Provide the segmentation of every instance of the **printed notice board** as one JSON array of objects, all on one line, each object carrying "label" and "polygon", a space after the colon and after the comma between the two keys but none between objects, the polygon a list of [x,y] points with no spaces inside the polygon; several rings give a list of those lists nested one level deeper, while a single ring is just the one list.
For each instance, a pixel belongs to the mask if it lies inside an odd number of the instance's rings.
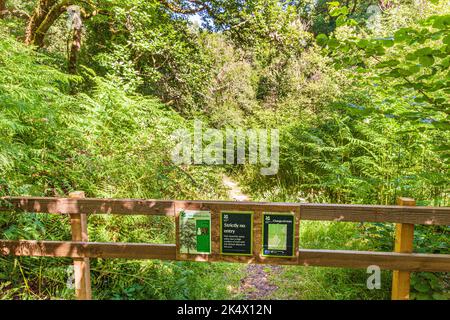
[{"label": "printed notice board", "polygon": [[211,213],[208,211],[181,210],[179,217],[179,237],[180,253],[193,254],[211,254]]},{"label": "printed notice board", "polygon": [[221,214],[221,254],[230,255],[252,255],[253,221],[253,212],[223,211]]},{"label": "printed notice board", "polygon": [[294,257],[294,241],[295,219],[295,215],[288,213],[263,213],[263,233],[262,254],[263,256],[282,257]]}]

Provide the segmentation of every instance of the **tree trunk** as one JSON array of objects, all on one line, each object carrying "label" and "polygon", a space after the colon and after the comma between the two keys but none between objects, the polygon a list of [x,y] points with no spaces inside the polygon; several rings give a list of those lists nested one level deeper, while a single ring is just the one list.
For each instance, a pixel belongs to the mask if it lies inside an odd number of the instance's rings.
[{"label": "tree trunk", "polygon": [[34,44],[34,39],[36,30],[45,18],[46,15],[56,0],[39,0],[28,22],[25,33],[25,43],[28,45]]},{"label": "tree trunk", "polygon": [[357,7],[358,1],[359,0],[354,0],[353,6],[351,10],[351,13],[349,14],[353,15],[355,12]]},{"label": "tree trunk", "polygon": [[54,23],[64,11],[67,1],[49,0],[40,0],[35,9],[28,22],[25,34],[25,43],[28,45],[35,45],[39,47],[43,47],[44,43],[45,36],[48,30]]},{"label": "tree trunk", "polygon": [[6,5],[6,0],[0,0],[0,18],[4,18],[3,17],[6,13],[7,12]]},{"label": "tree trunk", "polygon": [[75,74],[77,73],[77,69],[78,57],[81,46],[82,32],[82,28],[76,28],[78,29],[73,29],[73,33],[72,40],[70,48],[68,66],[68,70],[70,74]]}]

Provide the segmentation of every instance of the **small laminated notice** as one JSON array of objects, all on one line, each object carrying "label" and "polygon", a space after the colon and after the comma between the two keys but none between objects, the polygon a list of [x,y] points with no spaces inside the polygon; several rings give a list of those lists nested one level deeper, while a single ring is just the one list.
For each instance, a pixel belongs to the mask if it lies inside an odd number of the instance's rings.
[{"label": "small laminated notice", "polygon": [[211,213],[208,211],[181,210],[179,217],[179,237],[180,253],[189,254],[211,254]]},{"label": "small laminated notice", "polygon": [[287,213],[263,213],[263,249],[262,256],[283,257],[294,257],[294,236],[295,218],[293,214]]},{"label": "small laminated notice", "polygon": [[252,255],[253,231],[253,213],[251,212],[225,211],[221,213],[221,254],[238,255]]}]

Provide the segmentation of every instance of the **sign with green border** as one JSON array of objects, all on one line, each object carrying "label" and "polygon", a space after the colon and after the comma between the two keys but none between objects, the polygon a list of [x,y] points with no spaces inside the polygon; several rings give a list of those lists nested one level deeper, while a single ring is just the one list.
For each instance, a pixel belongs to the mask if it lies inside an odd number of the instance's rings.
[{"label": "sign with green border", "polygon": [[253,255],[253,212],[235,211],[222,211],[220,217],[220,223],[221,243],[220,248],[223,255]]},{"label": "sign with green border", "polygon": [[262,255],[269,257],[295,257],[294,248],[295,216],[291,213],[263,213],[262,242]]},{"label": "sign with green border", "polygon": [[179,237],[180,253],[191,254],[211,254],[211,213],[208,211],[181,210],[179,217]]}]

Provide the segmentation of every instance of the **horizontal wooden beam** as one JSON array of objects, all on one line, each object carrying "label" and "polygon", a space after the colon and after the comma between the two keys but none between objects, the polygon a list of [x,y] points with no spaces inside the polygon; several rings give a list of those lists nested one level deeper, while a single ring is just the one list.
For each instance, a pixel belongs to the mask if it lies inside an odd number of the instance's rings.
[{"label": "horizontal wooden beam", "polygon": [[0,212],[6,212],[14,210],[25,212],[43,213],[66,214],[84,213],[89,214],[113,214],[136,215],[159,215],[174,216],[175,212],[182,209],[190,209],[211,210],[215,212],[223,210],[248,210],[253,211],[260,210],[268,212],[293,211],[300,209],[301,220],[330,221],[355,222],[379,222],[433,225],[450,225],[450,207],[383,206],[379,205],[350,205],[328,204],[293,203],[243,202],[217,201],[192,201],[158,200],[110,199],[81,199],[26,197],[2,197],[0,201]]},{"label": "horizontal wooden beam", "polygon": [[371,265],[375,265],[385,270],[425,271],[432,272],[450,272],[450,255],[440,254],[430,254],[383,252],[361,251],[339,250],[329,250],[301,249],[299,252],[299,264],[306,266],[320,266],[329,267],[352,268],[366,268]]},{"label": "horizontal wooden beam", "polygon": [[[191,256],[193,261],[212,261],[270,264],[276,264],[351,268],[366,268],[371,265],[378,265],[381,269],[392,270],[424,271],[437,272],[450,272],[450,255],[384,252],[335,250],[299,249],[298,260],[288,259],[284,260],[279,258],[275,259],[258,257],[236,257],[215,255]],[[176,245],[170,244],[109,243],[58,241],[20,241],[0,240],[0,255],[62,257],[79,258],[83,257],[96,258],[156,259],[167,260],[176,260]]]},{"label": "horizontal wooden beam", "polygon": [[14,209],[24,212],[60,214],[76,214],[80,213],[91,214],[113,214],[136,215],[159,215],[174,216],[174,201],[153,200],[117,199],[95,199],[85,198],[81,199],[65,198],[20,197],[5,197],[0,199],[0,212],[10,211]]},{"label": "horizontal wooden beam", "polygon": [[351,205],[329,204],[301,204],[301,220],[331,221],[356,222],[378,222],[401,223],[433,225],[450,225],[450,207],[431,207],[409,206],[392,206],[370,205]]},{"label": "horizontal wooden beam", "polygon": [[58,241],[38,241],[22,240],[18,241],[0,240],[0,255],[30,256],[51,257],[60,257],[81,258],[85,257],[96,258],[112,258],[135,259],[151,259],[172,260],[176,259],[175,253],[176,249],[174,244],[150,244],[128,243],[110,243],[88,242]]}]

